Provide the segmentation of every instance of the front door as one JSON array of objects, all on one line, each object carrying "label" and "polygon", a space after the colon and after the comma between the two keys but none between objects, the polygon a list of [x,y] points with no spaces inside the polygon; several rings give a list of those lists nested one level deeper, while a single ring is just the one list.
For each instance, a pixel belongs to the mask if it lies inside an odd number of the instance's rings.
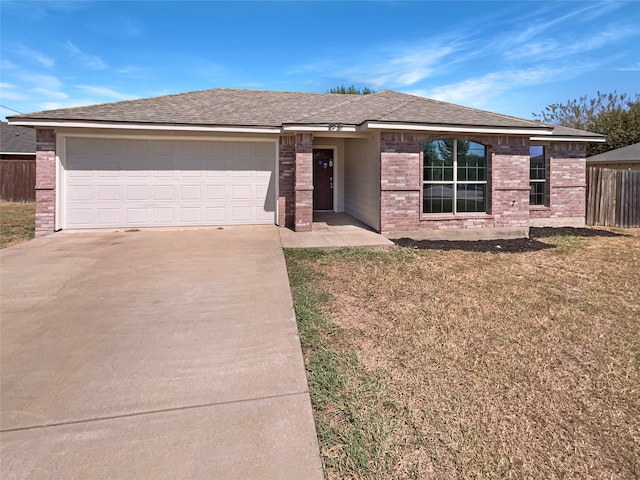
[{"label": "front door", "polygon": [[333,210],[333,172],[334,162],[332,149],[313,149],[313,181],[314,187],[313,210]]}]

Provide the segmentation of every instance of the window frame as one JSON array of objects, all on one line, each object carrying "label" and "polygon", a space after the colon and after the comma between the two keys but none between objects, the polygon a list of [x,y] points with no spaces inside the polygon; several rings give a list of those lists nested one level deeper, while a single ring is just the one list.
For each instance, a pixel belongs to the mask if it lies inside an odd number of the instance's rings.
[{"label": "window frame", "polygon": [[[420,153],[421,160],[420,165],[420,179],[421,183],[420,202],[420,216],[426,220],[440,217],[457,218],[490,216],[490,178],[491,174],[490,161],[490,146],[475,140],[448,137],[446,138],[436,138],[422,143],[422,147]],[[426,144],[445,140],[453,141],[453,162],[452,166],[453,172],[453,176],[452,180],[425,180],[424,176],[427,158],[425,154]],[[484,180],[458,180],[458,141],[473,143],[482,146],[484,150]],[[424,212],[424,190],[429,185],[452,185],[452,212]],[[484,210],[475,212],[458,212],[458,187],[463,185],[484,185]]]},{"label": "window frame", "polygon": [[[530,145],[529,150],[529,206],[535,208],[543,208],[549,206],[549,164],[547,156],[547,148],[543,145]],[[532,156],[532,148],[537,147],[543,149],[541,154],[543,160],[542,165],[544,173],[544,178],[532,178],[531,159],[535,157]],[[542,203],[531,203],[532,195],[538,196],[539,194],[533,194],[532,191],[533,184],[539,185],[543,185]]]}]

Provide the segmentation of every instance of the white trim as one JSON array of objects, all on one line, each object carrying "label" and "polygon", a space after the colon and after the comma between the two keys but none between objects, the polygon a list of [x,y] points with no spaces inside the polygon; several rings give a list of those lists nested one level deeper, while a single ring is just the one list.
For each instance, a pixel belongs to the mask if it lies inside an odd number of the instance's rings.
[{"label": "white trim", "polygon": [[530,137],[530,141],[544,141],[555,142],[559,141],[566,142],[584,142],[605,143],[607,138],[599,137],[570,137],[554,136],[550,135],[548,136],[536,136]]},{"label": "white trim", "polygon": [[56,135],[56,167],[55,203],[54,230],[57,231],[66,228],[66,207],[65,203],[66,197],[66,136],[62,135]]},{"label": "white trim", "polygon": [[492,134],[516,134],[521,135],[528,134],[551,133],[552,129],[533,128],[495,127],[477,127],[471,126],[416,124],[390,123],[368,121],[363,124],[361,129],[407,130],[418,131],[454,132],[476,134],[483,133]]},{"label": "white trim", "polygon": [[274,177],[275,193],[275,217],[274,221],[275,225],[282,226],[279,222],[279,168],[280,164],[279,149],[279,141],[274,142],[275,148],[275,167],[274,171],[275,179]]},{"label": "white trim", "polygon": [[34,156],[35,158],[36,153],[35,151],[31,153],[19,152],[8,152],[2,151],[1,153],[0,151],[0,155],[9,155],[28,156]]},{"label": "white trim", "polygon": [[9,122],[12,125],[42,127],[63,127],[86,128],[113,129],[148,130],[171,131],[201,131],[218,132],[241,133],[257,133],[280,134],[282,130],[278,127],[261,127],[239,126],[210,126],[157,124],[113,123],[107,123],[87,121],[66,121],[62,120],[58,121],[36,120],[18,120]]},{"label": "white trim", "polygon": [[332,124],[327,123],[325,124],[309,124],[305,125],[293,124],[283,125],[282,130],[284,132],[324,132],[337,133],[344,132],[351,133],[358,132],[360,129],[356,125],[348,124],[342,124],[338,123]]},{"label": "white trim", "polygon": [[97,133],[70,131],[62,131],[56,134],[67,137],[90,138],[115,139],[145,140],[164,141],[178,140],[183,141],[224,141],[235,142],[239,141],[248,142],[260,142],[258,143],[274,142],[277,146],[279,139],[268,136],[263,137],[239,136],[204,136],[200,135],[194,136],[158,134],[155,135],[151,134],[124,133],[115,131],[111,133]]}]

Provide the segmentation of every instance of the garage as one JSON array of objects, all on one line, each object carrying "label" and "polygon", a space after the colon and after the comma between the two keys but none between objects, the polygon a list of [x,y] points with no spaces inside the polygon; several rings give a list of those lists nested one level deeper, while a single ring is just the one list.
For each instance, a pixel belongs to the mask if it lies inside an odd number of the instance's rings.
[{"label": "garage", "polygon": [[275,223],[276,196],[275,187],[276,148],[274,141],[256,141],[151,140],[65,137],[65,153],[62,157],[63,177],[63,205],[62,228],[93,228],[271,224]]}]

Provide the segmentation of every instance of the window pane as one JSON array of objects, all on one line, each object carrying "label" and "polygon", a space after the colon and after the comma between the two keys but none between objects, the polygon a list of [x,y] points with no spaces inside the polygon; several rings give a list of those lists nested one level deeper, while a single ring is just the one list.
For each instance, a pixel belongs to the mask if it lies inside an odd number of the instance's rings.
[{"label": "window pane", "polygon": [[486,212],[486,184],[478,185],[467,185],[459,184],[457,187],[457,193],[456,212]]},{"label": "window pane", "polygon": [[530,205],[545,205],[545,182],[530,182]]},{"label": "window pane", "polygon": [[541,146],[530,146],[530,180],[546,180],[546,173],[545,169],[546,165],[544,152],[544,148]]},{"label": "window pane", "polygon": [[425,184],[423,191],[423,213],[453,213],[453,184]]},{"label": "window pane", "polygon": [[424,143],[424,181],[453,181],[453,140],[438,140]]},{"label": "window pane", "polygon": [[457,141],[457,168],[458,181],[486,181],[486,148],[482,145],[474,142],[466,141]]}]

